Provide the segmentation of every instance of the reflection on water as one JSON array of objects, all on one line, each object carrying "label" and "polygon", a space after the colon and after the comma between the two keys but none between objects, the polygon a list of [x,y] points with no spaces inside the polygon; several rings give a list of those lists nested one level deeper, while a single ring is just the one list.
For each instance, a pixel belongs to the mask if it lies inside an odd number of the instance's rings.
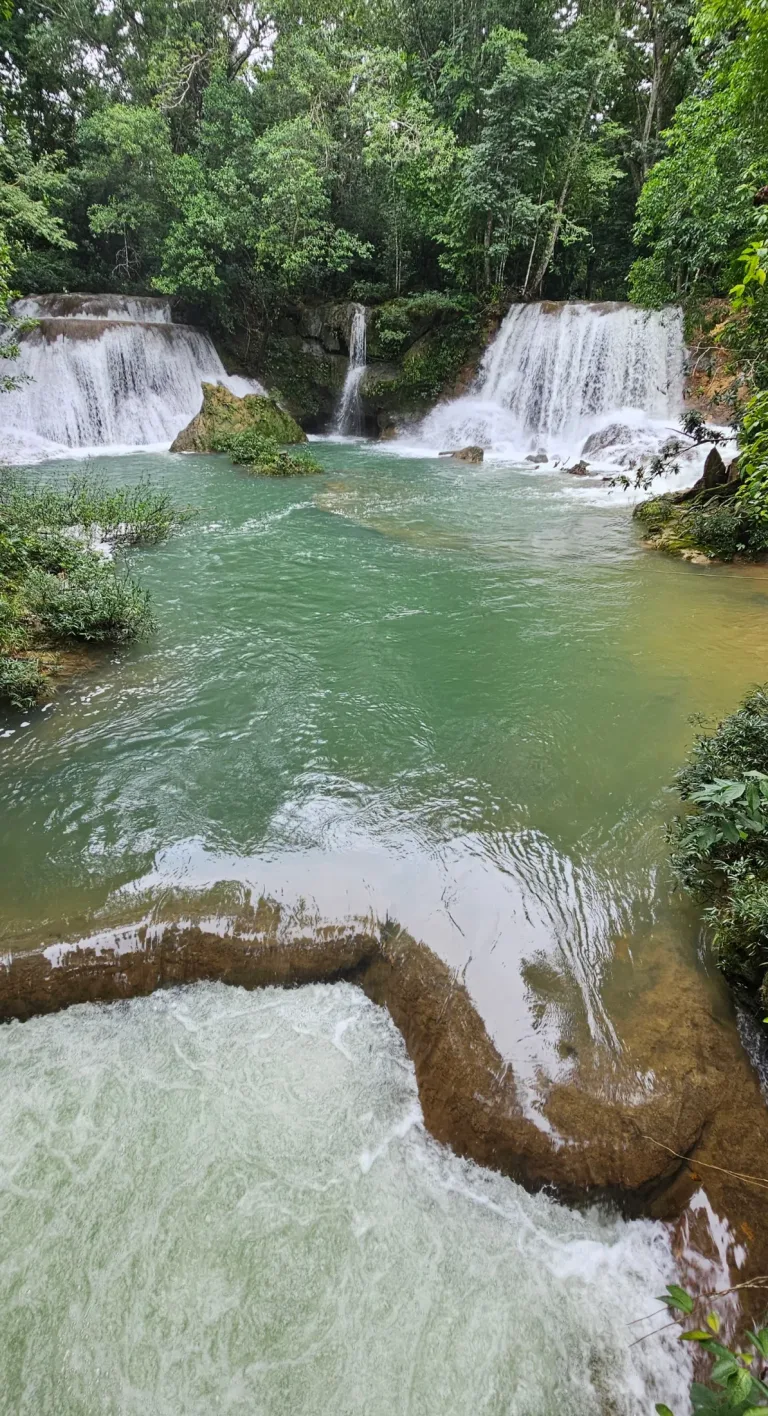
[{"label": "reflection on water", "polygon": [[151,643],[98,660],[43,713],[8,723],[3,741],[0,909],[4,943],[49,941],[173,892],[232,880],[293,907],[300,901],[323,918],[388,914],[440,952],[467,982],[497,1043],[531,1085],[540,1069],[563,1077],[586,1036],[615,1054],[626,1026],[612,980],[617,946],[634,965],[660,925],[694,969],[697,921],[669,891],[662,823],[676,808],[667,786],[692,737],[691,714],[722,714],[768,665],[768,578],[763,570],[696,568],[642,552],[625,510],[580,503],[563,476],[395,458],[365,446],[317,444],[330,476],[321,486],[243,478],[222,459],[140,456],[98,463],[107,476],[124,479],[149,471],[200,510],[196,521],[167,547],[132,555],[132,567],[154,594],[160,629]]}]

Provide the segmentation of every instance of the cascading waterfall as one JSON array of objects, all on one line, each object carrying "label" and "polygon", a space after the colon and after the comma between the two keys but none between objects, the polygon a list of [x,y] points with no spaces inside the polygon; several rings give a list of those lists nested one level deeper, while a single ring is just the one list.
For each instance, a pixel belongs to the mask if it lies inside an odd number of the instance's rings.
[{"label": "cascading waterfall", "polygon": [[616,460],[668,435],[670,424],[678,421],[683,402],[683,341],[681,312],[674,308],[652,313],[627,304],[543,303],[513,305],[484,357],[473,391],[469,395],[437,407],[421,427],[423,440],[442,449],[477,444],[503,455],[520,458],[533,453],[546,453],[548,457],[569,458],[585,453]]},{"label": "cascading waterfall", "polygon": [[18,300],[14,313],[39,323],[22,336],[20,354],[10,370],[20,381],[18,388],[0,395],[0,455],[9,461],[29,461],[79,450],[167,445],[198,411],[202,401],[202,381],[225,384],[236,395],[265,392],[256,381],[228,376],[208,334],[197,328],[172,322],[169,301],[150,297],[55,295]]},{"label": "cascading waterfall", "polygon": [[361,433],[363,429],[361,386],[366,367],[367,357],[367,312],[364,306],[357,304],[354,308],[350,332],[349,357],[348,369],[336,416],[335,431],[343,435],[356,435]]}]

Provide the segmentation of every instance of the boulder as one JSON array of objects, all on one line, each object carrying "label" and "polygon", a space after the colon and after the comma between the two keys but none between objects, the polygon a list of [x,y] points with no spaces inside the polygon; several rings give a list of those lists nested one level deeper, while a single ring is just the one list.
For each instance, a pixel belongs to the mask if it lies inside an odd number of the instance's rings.
[{"label": "boulder", "polygon": [[450,457],[456,460],[476,464],[482,463],[484,459],[484,451],[482,447],[471,445],[459,450],[440,452],[439,456],[444,457]]},{"label": "boulder", "polygon": [[582,477],[590,475],[589,464],[582,459],[570,467],[564,468],[565,471],[574,476]]},{"label": "boulder", "polygon": [[629,446],[632,442],[635,435],[629,426],[619,423],[612,423],[589,435],[583,445],[581,452],[583,457],[596,455],[616,447]]},{"label": "boulder", "polygon": [[716,447],[711,447],[705,462],[701,482],[702,490],[711,490],[727,483],[728,479],[728,473],[720,453]]},{"label": "boulder", "polygon": [[543,449],[526,456],[525,461],[534,464],[544,464],[548,462],[548,454]]},{"label": "boulder", "polygon": [[203,405],[200,411],[178,435],[171,447],[171,452],[210,452],[228,434],[253,430],[280,443],[296,443],[306,441],[306,435],[293,418],[270,397],[250,394],[240,399],[222,385],[203,383]]}]

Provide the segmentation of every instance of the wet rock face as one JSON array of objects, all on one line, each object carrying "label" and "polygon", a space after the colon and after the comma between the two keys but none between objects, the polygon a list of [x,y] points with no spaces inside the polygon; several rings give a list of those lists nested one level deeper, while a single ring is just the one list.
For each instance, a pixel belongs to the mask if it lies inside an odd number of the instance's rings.
[{"label": "wet rock face", "polygon": [[447,457],[470,464],[479,464],[483,462],[484,458],[484,449],[479,446],[471,445],[459,450],[453,451],[446,451],[438,453],[440,457]]},{"label": "wet rock face", "polygon": [[[443,395],[454,395],[468,387],[474,377],[489,331],[479,331],[475,320],[460,303],[427,294],[368,307],[366,372],[359,389],[366,434],[373,436],[423,414]],[[353,317],[359,306],[349,301],[297,308],[287,312],[258,348],[235,341],[226,351],[230,362],[245,373],[254,374],[279,393],[280,401],[307,430],[324,432],[333,426],[348,367]]]},{"label": "wet rock face", "polygon": [[612,423],[588,436],[582,447],[582,457],[597,456],[606,450],[621,446],[631,445],[634,435],[632,429],[622,423]]},{"label": "wet rock face", "polygon": [[[0,965],[0,1020],[21,1019],[87,1001],[111,1001],[150,993],[157,988],[214,979],[248,988],[346,980],[358,984],[372,1000],[388,1008],[414,1061],[425,1122],[434,1136],[461,1154],[507,1174],[534,1190],[549,1185],[570,1202],[603,1197],[618,1201],[626,1212],[671,1218],[682,1211],[696,1186],[682,1157],[756,1171],[768,1161],[768,1122],[758,1087],[734,1045],[735,1033],[717,1023],[695,979],[666,959],[644,981],[645,1007],[625,1038],[624,1073],[644,1080],[633,1088],[617,1084],[616,1061],[595,1049],[584,1054],[569,1080],[550,1087],[543,1104],[541,1125],[522,1109],[513,1072],[496,1047],[466,988],[433,952],[394,926],[375,933],[340,927],[317,928],[309,937],[285,939],[278,934],[279,910],[261,902],[251,919],[237,923],[242,933],[215,934],[192,925],[144,926],[115,936],[114,945],[58,945],[41,952],[14,954]],[[746,1193],[752,1228],[768,1234],[768,1204],[762,1216],[763,1195]]]},{"label": "wet rock face", "polygon": [[220,439],[228,434],[252,430],[281,443],[293,443],[306,441],[306,435],[296,422],[270,398],[252,394],[239,399],[222,385],[203,383],[203,408],[177,436],[171,447],[171,452],[192,452],[201,453],[214,451]]}]

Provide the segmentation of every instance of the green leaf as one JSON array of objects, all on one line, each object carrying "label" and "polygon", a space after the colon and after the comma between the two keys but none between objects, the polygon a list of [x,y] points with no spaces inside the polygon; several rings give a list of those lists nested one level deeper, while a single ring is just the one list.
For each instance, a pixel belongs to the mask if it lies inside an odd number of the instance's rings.
[{"label": "green leaf", "polygon": [[666,1293],[658,1296],[658,1300],[667,1304],[670,1308],[677,1309],[688,1314],[692,1313],[694,1305],[694,1300],[688,1293],[679,1286],[674,1284],[669,1284]]},{"label": "green leaf", "polygon": [[706,1319],[707,1326],[711,1329],[713,1333],[717,1334],[720,1329],[720,1320],[717,1314],[713,1312],[711,1312]]},{"label": "green leaf", "polygon": [[662,1403],[656,1403],[655,1410],[658,1416],[674,1416],[670,1408],[666,1405]]},{"label": "green leaf", "polygon": [[[768,1359],[768,1328],[763,1328],[755,1332],[750,1332],[746,1334],[747,1338],[754,1346],[763,1358]],[[768,1022],[768,1019],[763,1020]]]},{"label": "green leaf", "polygon": [[744,1368],[739,1367],[727,1384],[729,1394],[732,1400],[740,1402],[749,1398],[752,1392],[752,1374]]},{"label": "green leaf", "polygon": [[701,1343],[709,1343],[713,1340],[711,1332],[704,1331],[700,1329],[695,1329],[681,1334],[681,1340],[695,1341]]},{"label": "green leaf", "polygon": [[711,1380],[718,1384],[725,1386],[735,1374],[743,1370],[734,1357],[729,1354],[720,1358],[714,1365],[711,1374]]}]

